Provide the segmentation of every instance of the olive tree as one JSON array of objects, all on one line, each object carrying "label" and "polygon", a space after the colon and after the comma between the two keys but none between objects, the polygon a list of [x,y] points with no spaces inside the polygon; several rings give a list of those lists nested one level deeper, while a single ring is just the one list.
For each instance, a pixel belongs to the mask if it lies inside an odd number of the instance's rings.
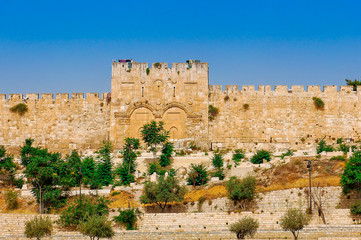
[{"label": "olive tree", "polygon": [[310,220],[310,216],[303,212],[299,209],[288,209],[287,211],[281,219],[280,221],[280,225],[282,229],[286,231],[290,231],[293,235],[295,240],[297,240],[299,235],[299,231],[303,229],[308,224]]},{"label": "olive tree", "polygon": [[256,220],[250,217],[247,216],[230,225],[230,231],[236,233],[237,237],[237,239],[244,239],[247,235],[251,237],[253,237],[257,230],[259,226],[259,224],[258,220]]},{"label": "olive tree", "polygon": [[154,161],[156,159],[157,147],[162,144],[164,144],[168,141],[169,137],[169,131],[164,130],[164,122],[161,121],[157,123],[156,121],[152,121],[148,124],[145,124],[142,128],[140,132],[141,132],[142,138],[143,140],[153,153],[154,157]]},{"label": "olive tree", "polygon": [[109,221],[104,217],[96,215],[92,215],[87,221],[81,222],[78,226],[78,231],[84,235],[89,236],[91,240],[102,238],[110,238],[115,235],[115,233],[112,227],[111,221]]},{"label": "olive tree", "polygon": [[39,240],[43,237],[50,236],[51,236],[53,229],[53,223],[50,219],[49,217],[45,217],[39,216],[40,217],[36,217],[31,220],[25,222],[25,231],[24,233],[27,238],[35,238]]}]

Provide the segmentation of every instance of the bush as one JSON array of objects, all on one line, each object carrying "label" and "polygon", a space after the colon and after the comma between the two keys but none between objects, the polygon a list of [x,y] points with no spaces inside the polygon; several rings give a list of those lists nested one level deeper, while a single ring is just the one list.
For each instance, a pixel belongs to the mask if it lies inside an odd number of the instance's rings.
[{"label": "bush", "polygon": [[241,200],[246,200],[250,201],[254,199],[256,192],[256,182],[257,182],[256,178],[252,176],[249,176],[242,179],[237,178],[232,176],[228,182],[226,182],[226,186],[228,193],[230,199],[236,202],[243,201]]},{"label": "bush", "polygon": [[162,168],[158,162],[152,162],[154,163],[149,163],[148,170],[148,174],[151,175],[155,172],[156,173],[159,175],[161,175],[161,172]]},{"label": "bush", "polygon": [[120,209],[118,210],[120,214],[119,215],[114,217],[114,221],[126,227],[127,230],[134,230],[136,229],[137,215],[141,212],[137,209],[132,208],[130,209],[129,209],[121,211]]},{"label": "bush", "polygon": [[237,167],[243,158],[244,160],[245,155],[243,150],[241,149],[236,149],[234,155],[233,153],[232,159],[234,162]]},{"label": "bush", "polygon": [[129,169],[128,169],[126,164],[123,164],[119,166],[115,171],[116,174],[119,175],[120,181],[120,185],[124,185],[126,186],[131,184],[129,183],[135,182],[135,177],[130,172],[129,174]]},{"label": "bush", "polygon": [[251,158],[251,162],[254,164],[259,164],[263,163],[264,160],[269,161],[270,161],[271,157],[271,155],[269,151],[263,150],[258,150],[256,154]]},{"label": "bush", "polygon": [[111,222],[106,219],[106,217],[96,216],[98,215],[94,215],[88,218],[88,220],[84,222],[81,222],[78,227],[79,232],[83,234],[84,235],[89,236],[91,240],[95,239],[95,238],[99,239],[100,238],[110,238],[115,235],[115,233],[112,227]]},{"label": "bush", "polygon": [[223,180],[225,178],[225,174],[223,170],[223,168],[219,168],[221,169],[217,169],[216,173],[215,171],[213,175],[214,177],[218,177],[220,179],[218,180]]},{"label": "bush", "polygon": [[312,100],[313,98],[314,106],[317,108],[315,109],[322,110],[323,110],[325,105],[325,104],[322,99],[317,97],[313,97]]},{"label": "bush", "polygon": [[357,201],[351,205],[350,210],[351,214],[360,215],[361,215],[361,201],[359,200]]},{"label": "bush", "polygon": [[334,149],[331,145],[327,145],[324,139],[322,139],[318,142],[317,149],[316,147],[317,154],[321,154],[320,153],[325,151],[326,152],[330,152],[334,151]]},{"label": "bush", "polygon": [[14,191],[7,191],[6,195],[5,196],[5,201],[7,205],[7,209],[14,210],[12,209],[17,209],[19,205],[18,199],[19,193]]},{"label": "bush", "polygon": [[10,111],[16,113],[17,113],[22,116],[23,115],[28,111],[28,107],[27,105],[23,103],[20,103],[10,108]]},{"label": "bush", "polygon": [[305,212],[304,214],[300,209],[288,209],[287,211],[281,219],[280,221],[280,225],[282,229],[286,231],[290,231],[293,235],[295,240],[298,238],[299,232],[301,230],[309,223],[310,219],[309,214],[308,216]]},{"label": "bush", "polygon": [[208,171],[207,173],[206,167],[202,164],[191,164],[190,169],[190,171],[188,175],[187,182],[189,185],[198,186],[206,184],[209,180],[208,175],[209,177]]},{"label": "bush", "polygon": [[285,156],[293,156],[294,154],[292,150],[288,149],[286,153],[284,153],[281,155],[281,159],[284,159]]},{"label": "bush", "polygon": [[77,199],[75,203],[66,208],[61,214],[59,220],[57,221],[60,226],[65,227],[74,228],[80,223],[86,221],[90,217],[94,215],[101,216],[107,216],[109,212],[108,203],[109,205],[109,200],[107,200],[103,197],[98,197],[97,199],[93,199],[83,197],[82,199]]},{"label": "bush", "polygon": [[25,231],[24,233],[27,238],[32,238],[41,239],[42,237],[51,236],[53,229],[53,224],[50,218],[46,217],[38,216],[40,217],[36,217],[31,220],[25,222]]},{"label": "bush", "polygon": [[229,228],[231,232],[235,232],[237,235],[237,239],[244,239],[244,237],[248,235],[248,236],[253,237],[257,230],[259,226],[259,224],[258,220],[256,220],[250,217],[243,217],[243,218],[236,222],[230,225],[230,228]]},{"label": "bush", "polygon": [[350,160],[346,163],[343,174],[342,173],[341,180],[341,184],[343,191],[344,194],[348,193],[352,190],[356,190],[356,191],[360,192],[361,188],[361,153],[360,151],[356,151],[350,158]]},{"label": "bush", "polygon": [[208,117],[210,121],[214,120],[217,116],[219,112],[219,109],[218,108],[213,106],[214,105],[209,105],[208,110],[209,117],[208,115]]},{"label": "bush", "polygon": [[212,162],[213,166],[217,169],[219,169],[223,167],[223,158],[221,154],[215,154],[212,158]]},{"label": "bush", "polygon": [[346,157],[344,156],[333,156],[335,157],[331,157],[330,160],[337,160],[342,161],[346,161]]},{"label": "bush", "polygon": [[170,165],[171,161],[171,159],[173,151],[174,148],[172,143],[170,142],[166,142],[163,146],[162,151],[162,155],[160,157],[160,161],[159,159],[160,166],[165,167]]}]

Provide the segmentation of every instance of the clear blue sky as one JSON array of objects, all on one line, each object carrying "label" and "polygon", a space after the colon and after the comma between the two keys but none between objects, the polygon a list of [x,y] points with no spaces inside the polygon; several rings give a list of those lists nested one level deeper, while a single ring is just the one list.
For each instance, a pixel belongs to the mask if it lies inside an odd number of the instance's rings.
[{"label": "clear blue sky", "polygon": [[191,1],[144,1],[136,0],[120,1],[66,0],[58,1],[0,0],[0,93],[85,92],[110,92],[111,65],[112,59],[131,58],[139,62],[183,62],[188,59],[199,59],[210,64],[210,84],[230,85],[344,85],[344,78],[359,79],[361,75],[361,1],[304,1],[279,0],[271,1],[226,1],[197,0]]}]

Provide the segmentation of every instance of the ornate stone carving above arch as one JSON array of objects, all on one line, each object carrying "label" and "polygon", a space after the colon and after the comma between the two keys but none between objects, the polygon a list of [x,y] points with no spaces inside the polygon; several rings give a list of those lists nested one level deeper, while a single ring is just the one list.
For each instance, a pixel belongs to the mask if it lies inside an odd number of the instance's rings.
[{"label": "ornate stone carving above arch", "polygon": [[126,113],[126,114],[129,118],[135,110],[139,108],[146,108],[150,110],[156,119],[162,116],[158,113],[157,108],[146,102],[135,102],[131,104],[130,105],[127,110]]},{"label": "ornate stone carving above arch", "polygon": [[175,102],[170,102],[164,105],[162,109],[160,111],[161,116],[164,116],[165,112],[169,109],[174,107],[182,109],[186,114],[187,118],[196,119],[201,119],[202,117],[202,115],[194,113],[187,105],[179,102],[177,102],[173,101]]}]

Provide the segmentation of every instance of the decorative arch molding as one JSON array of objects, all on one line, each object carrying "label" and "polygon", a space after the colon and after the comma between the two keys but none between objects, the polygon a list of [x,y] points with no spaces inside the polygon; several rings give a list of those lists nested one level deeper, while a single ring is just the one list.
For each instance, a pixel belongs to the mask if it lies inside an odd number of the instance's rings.
[{"label": "decorative arch molding", "polygon": [[129,118],[135,110],[141,108],[145,108],[151,111],[151,112],[155,118],[159,118],[160,116],[160,115],[155,107],[148,103],[144,102],[135,102],[131,104],[127,110],[126,113],[126,114]]},{"label": "decorative arch molding", "polygon": [[174,102],[170,102],[166,104],[165,104],[161,110],[161,115],[164,116],[165,112],[169,109],[175,107],[182,109],[186,114],[188,118],[190,116],[188,115],[193,115],[191,109],[190,111],[189,107],[182,103],[173,101]]}]

